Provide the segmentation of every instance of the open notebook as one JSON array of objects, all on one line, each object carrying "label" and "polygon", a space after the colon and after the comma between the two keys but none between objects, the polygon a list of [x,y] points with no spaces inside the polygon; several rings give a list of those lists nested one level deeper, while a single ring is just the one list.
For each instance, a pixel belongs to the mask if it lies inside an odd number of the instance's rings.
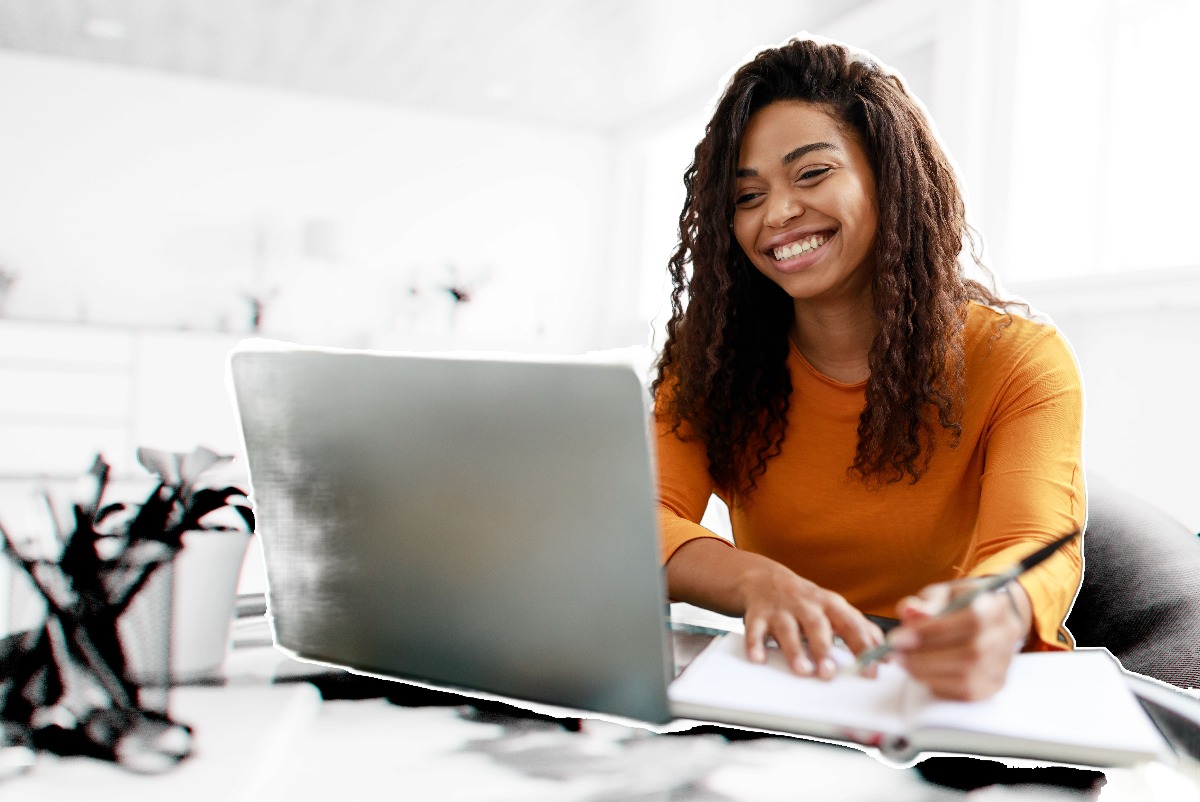
[{"label": "open notebook", "polygon": [[[968,703],[940,700],[895,665],[883,663],[875,680],[847,674],[828,682],[792,675],[778,650],[770,650],[767,664],[751,664],[745,657],[743,636],[732,632],[717,639],[689,665],[668,689],[673,709],[678,715],[868,745],[895,762],[908,762],[922,753],[938,752],[1027,757],[1069,764],[1121,765],[1162,756],[1166,745],[1124,682],[1123,674],[1110,654],[1102,650],[1023,654],[1014,659],[1004,689],[987,700]],[[853,656],[843,648],[835,657],[842,665],[853,663]]]},{"label": "open notebook", "polygon": [[658,560],[654,485],[645,388],[631,366],[578,359],[398,354],[295,347],[267,341],[247,341],[231,354],[230,369],[266,570],[268,614],[275,644],[298,658],[407,681],[678,729],[677,718],[712,720],[855,743],[902,756],[913,749],[998,753],[1096,765],[1149,759],[1165,748],[1106,654],[1019,657],[1001,701],[964,705],[931,702],[889,666],[877,682],[845,677],[827,685],[745,662],[735,635],[717,641],[676,680],[666,624],[666,596]]}]

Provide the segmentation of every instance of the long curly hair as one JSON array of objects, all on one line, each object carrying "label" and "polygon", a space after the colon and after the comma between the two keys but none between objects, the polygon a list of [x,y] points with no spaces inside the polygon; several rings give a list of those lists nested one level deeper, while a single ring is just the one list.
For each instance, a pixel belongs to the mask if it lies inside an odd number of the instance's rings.
[{"label": "long curly hair", "polygon": [[859,419],[857,451],[849,471],[869,483],[917,482],[926,470],[935,442],[934,422],[949,433],[951,446],[960,440],[963,373],[962,331],[969,299],[1004,307],[990,289],[965,275],[958,259],[967,242],[976,265],[975,244],[953,170],[919,106],[898,79],[869,58],[838,44],[795,38],[781,47],[765,50],[735,72],[720,99],[683,177],[687,196],[679,218],[679,243],[670,260],[672,313],[652,390],[672,428],[705,443],[711,476],[718,487],[745,500],[783,443],[792,388],[786,363],[795,311],[791,297],[757,270],[734,239],[732,229],[737,162],[742,136],[753,113],[776,101],[799,100],[817,104],[859,137],[876,179],[878,222],[871,290],[879,329],[870,349],[865,407]]}]

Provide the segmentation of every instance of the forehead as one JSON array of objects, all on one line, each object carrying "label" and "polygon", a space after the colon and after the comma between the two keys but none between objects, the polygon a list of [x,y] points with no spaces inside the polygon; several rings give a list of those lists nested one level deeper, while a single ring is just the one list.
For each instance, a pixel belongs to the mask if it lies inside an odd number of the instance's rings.
[{"label": "forehead", "polygon": [[739,167],[765,167],[778,165],[783,157],[798,147],[817,142],[828,143],[846,154],[856,143],[847,134],[840,120],[817,104],[796,100],[785,100],[772,103],[756,111],[751,117],[743,134],[739,150]]}]

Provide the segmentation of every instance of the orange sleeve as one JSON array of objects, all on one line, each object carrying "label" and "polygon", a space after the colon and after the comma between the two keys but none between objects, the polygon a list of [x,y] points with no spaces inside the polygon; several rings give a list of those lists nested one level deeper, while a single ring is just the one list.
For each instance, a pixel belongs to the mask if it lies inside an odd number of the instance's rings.
[{"label": "orange sleeve", "polygon": [[[1082,460],[1083,396],[1079,372],[1069,347],[1056,331],[1047,328],[1008,369],[1010,373],[1002,378],[988,426],[974,562],[967,573],[974,576],[998,573],[1043,545],[1074,530],[1082,531],[1087,513]],[[1081,538],[1075,541],[1018,580],[1032,602],[1034,641],[1027,647],[1034,650],[1072,649],[1074,644],[1063,623],[1078,590],[1082,575]]]},{"label": "orange sleeve", "polygon": [[697,538],[714,538],[724,543],[729,542],[700,524],[714,489],[708,470],[708,461],[703,443],[689,435],[686,425],[674,432],[662,412],[663,394],[667,392],[664,384],[655,405],[655,436],[658,485],[660,548],[661,563],[665,565],[681,545]]}]

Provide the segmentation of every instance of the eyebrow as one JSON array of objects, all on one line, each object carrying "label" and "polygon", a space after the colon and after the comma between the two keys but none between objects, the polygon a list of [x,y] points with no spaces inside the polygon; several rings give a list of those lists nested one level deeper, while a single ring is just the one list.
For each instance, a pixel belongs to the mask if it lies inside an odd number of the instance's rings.
[{"label": "eyebrow", "polygon": [[[830,150],[840,152],[840,148],[828,142],[817,142],[804,145],[796,148],[783,156],[781,163],[785,166],[801,158],[811,152],[818,150]],[[758,171],[751,168],[739,168],[736,173],[736,177],[754,177],[758,176]]]}]

